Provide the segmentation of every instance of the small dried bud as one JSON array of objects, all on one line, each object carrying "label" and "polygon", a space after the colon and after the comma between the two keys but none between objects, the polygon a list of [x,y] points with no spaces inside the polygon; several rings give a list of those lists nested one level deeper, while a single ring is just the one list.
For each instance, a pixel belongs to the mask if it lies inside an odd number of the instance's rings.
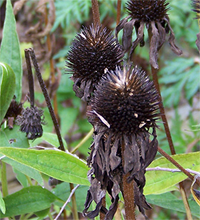
[{"label": "small dried bud", "polygon": [[20,116],[23,109],[22,104],[23,103],[19,103],[19,105],[15,100],[14,98],[11,102],[6,114],[5,117],[7,119],[10,117],[16,118],[19,114]]},{"label": "small dried bud", "polygon": [[88,28],[84,28],[81,33],[77,35],[68,54],[67,66],[69,67],[69,73],[73,73],[74,86],[74,90],[76,93],[76,95],[86,101],[89,99],[97,84],[107,69],[112,70],[116,69],[116,65],[119,65],[122,60],[123,54],[121,47],[109,30],[101,26],[97,26],[96,29],[93,25]]},{"label": "small dried bud", "polygon": [[25,132],[28,139],[33,140],[37,138],[42,136],[43,132],[42,124],[43,125],[45,125],[43,117],[42,119],[43,114],[43,110],[40,109],[35,106],[34,107],[28,108],[28,107],[22,112],[22,116],[18,116],[17,119],[17,124],[20,125],[20,131]]}]

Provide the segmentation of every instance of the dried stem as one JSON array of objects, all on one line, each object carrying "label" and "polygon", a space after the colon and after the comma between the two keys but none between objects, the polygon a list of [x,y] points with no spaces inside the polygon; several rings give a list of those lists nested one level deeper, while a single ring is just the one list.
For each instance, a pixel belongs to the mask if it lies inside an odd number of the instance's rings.
[{"label": "dried stem", "polygon": [[165,131],[169,145],[170,149],[172,155],[176,154],[175,150],[171,136],[170,130],[169,129],[168,122],[166,117],[165,112],[163,105],[162,96],[161,98],[160,88],[157,75],[157,69],[156,69],[152,66],[151,65],[153,80],[154,84],[159,94],[160,100],[159,105],[161,116],[164,126]]},{"label": "dried stem", "polygon": [[173,164],[186,175],[192,180],[194,180],[194,176],[192,175],[178,163],[170,156],[164,151],[159,147],[158,146],[158,150],[160,154],[161,154],[168,160]]},{"label": "dried stem", "polygon": [[30,52],[26,49],[24,50],[25,52],[25,56],[27,68],[28,73],[28,77],[29,89],[30,103],[31,107],[34,107],[34,83],[32,71],[30,58],[29,53]]},{"label": "dried stem", "polygon": [[54,113],[54,111],[52,107],[50,98],[47,91],[45,84],[42,78],[42,77],[37,61],[34,51],[32,48],[29,48],[28,50],[30,55],[35,69],[36,75],[37,77],[41,88],[46,101],[47,105],[48,108],[54,124],[55,129],[58,139],[60,145],[60,149],[63,151],[65,151],[65,150],[62,139],[60,131],[58,122]]},{"label": "dried stem", "polygon": [[[54,64],[52,56],[51,55],[50,60],[51,80],[51,84],[54,84],[56,80],[55,77],[55,71]],[[53,102],[54,112],[58,121],[59,121],[58,113],[57,98],[56,93],[54,93],[53,98]],[[47,36],[47,47],[49,52],[51,52],[52,51],[52,47],[50,33],[48,33]],[[48,23],[48,10],[46,5],[45,23],[47,25]]]},{"label": "dried stem", "polygon": [[118,0],[117,5],[117,18],[116,25],[118,25],[120,21],[121,11],[121,0]]},{"label": "dried stem", "polygon": [[[125,174],[124,174],[122,178],[122,192],[124,200],[125,212],[125,219],[128,220],[135,220],[135,209],[134,192],[134,181],[133,181],[129,183],[127,181],[128,176],[129,178],[129,173]],[[125,159],[124,156],[125,145],[123,141],[121,149],[122,160],[122,164],[124,168]]]},{"label": "dried stem", "polygon": [[98,0],[91,0],[92,4],[92,8],[93,18],[93,22],[95,27],[100,25],[100,16],[99,11]]}]

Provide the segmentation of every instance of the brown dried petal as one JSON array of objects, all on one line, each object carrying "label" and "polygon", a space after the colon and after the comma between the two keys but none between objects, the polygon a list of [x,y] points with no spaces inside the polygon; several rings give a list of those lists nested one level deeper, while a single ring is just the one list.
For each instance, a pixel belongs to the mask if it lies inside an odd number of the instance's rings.
[{"label": "brown dried petal", "polygon": [[132,43],[132,46],[130,52],[130,58],[132,54],[139,43],[143,41],[144,37],[144,23],[140,23],[140,26],[139,26],[136,40]]},{"label": "brown dried petal", "polygon": [[149,53],[150,63],[155,69],[158,69],[157,59],[158,51],[159,35],[159,34],[157,27],[156,29],[155,22],[151,22],[151,26],[152,34],[150,45],[150,49]]},{"label": "brown dried petal", "polygon": [[133,20],[128,22],[124,25],[123,29],[122,44],[123,49],[126,51],[128,51],[129,47],[130,48],[132,44],[132,36],[133,28],[135,21],[136,20]]},{"label": "brown dried petal", "polygon": [[198,48],[200,54],[200,33],[198,33],[197,36],[196,44]]}]

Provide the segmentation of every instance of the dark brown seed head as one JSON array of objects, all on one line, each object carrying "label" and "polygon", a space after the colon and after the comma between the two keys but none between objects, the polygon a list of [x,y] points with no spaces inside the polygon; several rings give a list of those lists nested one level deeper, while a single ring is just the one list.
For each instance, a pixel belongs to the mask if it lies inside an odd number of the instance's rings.
[{"label": "dark brown seed head", "polygon": [[71,49],[68,54],[67,65],[70,73],[73,73],[73,78],[75,79],[79,78],[81,82],[84,81],[92,81],[92,84],[97,84],[104,73],[105,69],[114,70],[118,64],[119,65],[122,60],[123,54],[121,47],[117,41],[111,33],[107,28],[102,28],[102,26],[99,26],[95,29],[93,25],[88,28],[84,28],[81,33],[76,36],[76,38],[73,42]]},{"label": "dark brown seed head", "polygon": [[42,124],[46,124],[44,123],[43,114],[43,110],[40,109],[35,106],[34,107],[28,108],[28,107],[22,112],[22,116],[18,116],[17,119],[17,124],[20,125],[20,131],[25,132],[28,139],[33,140],[37,138],[42,136],[43,132]]},{"label": "dark brown seed head", "polygon": [[153,21],[159,21],[163,19],[166,15],[168,9],[167,7],[169,3],[166,3],[166,0],[129,0],[126,7],[128,11],[128,12],[132,19],[136,19],[139,21],[147,23]]},{"label": "dark brown seed head", "polygon": [[152,82],[145,73],[136,67],[132,69],[131,67],[126,67],[122,70],[118,67],[115,71],[111,71],[105,76],[102,79],[99,83],[94,94],[94,96],[91,101],[91,109],[88,113],[90,122],[94,124],[95,121],[98,121],[108,127],[114,132],[120,134],[126,134],[128,135],[149,129],[150,127],[155,126],[155,121],[159,115],[158,110],[159,109],[158,102],[158,94]]}]

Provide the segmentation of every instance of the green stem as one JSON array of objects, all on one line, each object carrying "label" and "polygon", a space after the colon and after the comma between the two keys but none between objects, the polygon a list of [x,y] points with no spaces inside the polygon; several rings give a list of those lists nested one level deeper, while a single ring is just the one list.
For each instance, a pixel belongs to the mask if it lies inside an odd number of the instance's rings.
[{"label": "green stem", "polygon": [[54,220],[53,219],[51,212],[49,211],[48,215],[50,220]]},{"label": "green stem", "polygon": [[[75,220],[79,220],[77,206],[76,201],[75,192],[74,192],[71,198],[72,200],[72,211],[73,219]],[[70,185],[70,190],[72,193],[73,188],[74,190],[74,186],[71,182]]]},{"label": "green stem", "polygon": [[6,169],[6,162],[5,164],[2,160],[1,163],[2,161],[1,172],[1,176],[2,190],[3,197],[6,197],[8,194],[7,180]]},{"label": "green stem", "polygon": [[93,127],[86,136],[82,139],[78,145],[71,150],[71,152],[72,154],[76,152],[92,135],[94,130]]},{"label": "green stem", "polygon": [[33,184],[30,177],[26,175],[27,180],[30,186],[33,186]]}]

